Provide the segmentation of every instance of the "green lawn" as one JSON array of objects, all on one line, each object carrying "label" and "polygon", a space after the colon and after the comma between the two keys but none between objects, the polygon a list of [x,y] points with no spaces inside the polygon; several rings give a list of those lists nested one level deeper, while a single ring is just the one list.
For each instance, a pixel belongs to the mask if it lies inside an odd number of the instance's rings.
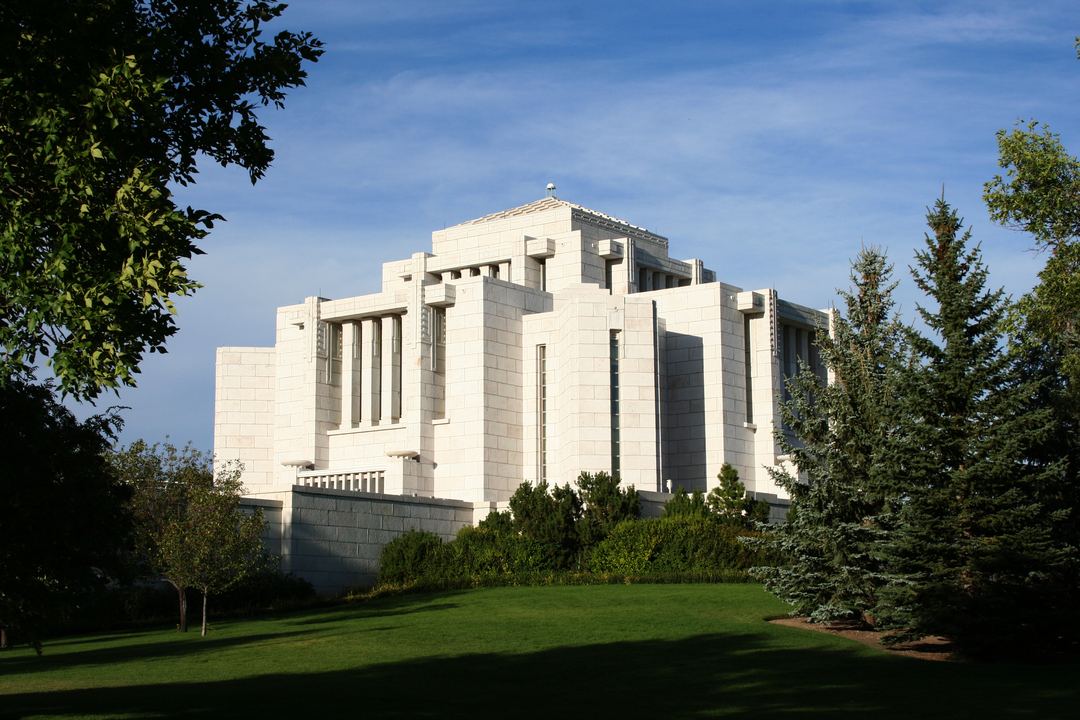
[{"label": "green lawn", "polygon": [[162,630],[75,637],[48,643],[42,658],[23,648],[0,654],[0,717],[256,718],[577,718],[688,718],[704,716],[830,718],[1076,718],[1080,699],[1080,666],[984,666],[922,661],[898,657],[821,633],[770,625],[762,617],[782,613],[786,608],[755,585],[619,585],[491,589],[406,596],[268,618],[217,622],[208,638]]}]

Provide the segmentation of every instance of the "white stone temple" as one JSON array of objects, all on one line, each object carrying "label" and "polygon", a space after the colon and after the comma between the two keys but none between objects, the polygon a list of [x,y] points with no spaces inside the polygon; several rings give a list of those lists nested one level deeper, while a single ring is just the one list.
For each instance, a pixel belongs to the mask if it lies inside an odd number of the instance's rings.
[{"label": "white stone temple", "polygon": [[[668,239],[618,219],[556,198],[552,188],[544,199],[432,233],[432,249],[383,266],[381,292],[342,299],[308,298],[304,303],[278,308],[274,347],[220,347],[217,358],[215,450],[218,459],[243,461],[246,489],[277,526],[285,566],[328,590],[371,576],[370,553],[409,524],[449,536],[502,505],[522,482],[567,483],[584,471],[614,473],[657,503],[676,488],[710,490],[724,461],[733,464],[750,491],[782,508],[787,497],[771,480],[766,469],[783,461],[774,439],[783,382],[801,360],[820,373],[813,336],[828,323],[828,314],[780,300],[775,290],[748,291],[719,281],[700,261],[671,259]],[[342,513],[386,515],[401,522],[345,518]],[[330,526],[359,530],[353,533],[315,531]]]}]

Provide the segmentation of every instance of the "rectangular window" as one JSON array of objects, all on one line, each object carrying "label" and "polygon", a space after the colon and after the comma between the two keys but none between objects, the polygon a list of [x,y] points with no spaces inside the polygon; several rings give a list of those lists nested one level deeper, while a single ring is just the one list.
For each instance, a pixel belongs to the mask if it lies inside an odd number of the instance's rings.
[{"label": "rectangular window", "polygon": [[546,292],[547,290],[547,264],[545,259],[540,259],[538,260],[540,276],[540,290]]},{"label": "rectangular window", "polygon": [[431,367],[433,374],[431,389],[433,404],[433,418],[438,419],[445,419],[446,413],[446,308],[432,308],[431,349]]},{"label": "rectangular window", "polygon": [[336,323],[329,324],[330,338],[330,349],[328,365],[329,383],[334,386],[340,386],[342,377],[343,334],[341,325]]},{"label": "rectangular window", "polygon": [[390,390],[391,394],[390,417],[393,422],[401,418],[402,396],[402,317],[398,315],[390,316],[391,328],[391,345]]},{"label": "rectangular window", "polygon": [[781,345],[781,363],[783,390],[783,398],[784,402],[790,402],[791,398],[788,382],[795,376],[795,328],[787,325],[780,325]]},{"label": "rectangular window", "polygon": [[610,331],[610,395],[611,443],[611,473],[613,477],[619,477],[621,466],[620,439],[620,408],[619,347],[619,331]]},{"label": "rectangular window", "polygon": [[547,421],[548,417],[548,392],[546,346],[538,344],[537,349],[538,400],[537,409],[538,450],[538,479],[540,483],[546,481],[548,474],[548,449],[547,445],[548,435]]},{"label": "rectangular window", "polygon": [[753,374],[751,340],[751,321],[750,317],[744,315],[744,357],[745,389],[746,423],[754,423],[753,406]]},{"label": "rectangular window", "polygon": [[445,371],[446,325],[446,308],[438,307],[431,310],[432,318],[431,339],[431,369],[435,372],[441,373]]}]

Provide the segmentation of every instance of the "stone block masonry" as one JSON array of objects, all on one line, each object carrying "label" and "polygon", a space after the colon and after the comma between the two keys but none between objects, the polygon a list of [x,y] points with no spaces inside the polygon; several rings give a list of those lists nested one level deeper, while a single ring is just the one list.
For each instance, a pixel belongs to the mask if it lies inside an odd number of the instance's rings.
[{"label": "stone block masonry", "polygon": [[333,594],[358,585],[373,586],[377,579],[381,549],[392,539],[411,529],[433,532],[445,541],[453,540],[460,528],[473,525],[494,510],[505,509],[507,503],[476,502],[352,491],[294,485],[287,485],[261,489],[244,497],[244,506],[262,508],[268,527],[263,542],[281,558],[281,568],[311,582],[320,594]]}]

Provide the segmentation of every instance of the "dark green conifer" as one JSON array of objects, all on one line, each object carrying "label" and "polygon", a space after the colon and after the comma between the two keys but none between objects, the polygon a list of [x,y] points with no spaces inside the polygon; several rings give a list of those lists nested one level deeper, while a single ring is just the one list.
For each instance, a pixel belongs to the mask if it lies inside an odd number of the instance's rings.
[{"label": "dark green conifer", "polygon": [[834,311],[831,335],[822,327],[817,334],[819,358],[831,377],[827,387],[813,370],[803,364],[798,375],[788,380],[791,400],[781,405],[781,414],[794,439],[778,427],[775,439],[795,471],[772,470],[774,480],[790,494],[792,507],[787,524],[766,527],[764,544],[791,557],[790,565],[755,569],[755,574],[765,581],[766,589],[795,606],[794,613],[808,615],[817,623],[855,615],[872,624],[879,589],[888,581],[879,553],[894,519],[895,453],[897,384],[904,348],[902,329],[893,312],[891,269],[881,251],[865,247],[852,265],[853,291],[840,293],[845,302],[847,318]]},{"label": "dark green conifer", "polygon": [[876,612],[883,621],[905,630],[891,636],[896,640],[939,634],[951,638],[966,655],[986,655],[996,647],[1014,652],[1016,646],[1053,640],[1056,614],[1043,598],[1053,585],[1047,576],[1068,561],[1068,549],[1054,543],[1054,529],[1067,518],[1067,511],[1047,507],[1044,496],[1061,488],[1063,463],[1032,462],[1033,452],[1050,435],[1050,413],[1033,402],[1041,389],[1038,380],[1023,377],[1015,360],[1003,349],[1002,323],[1008,304],[1001,291],[986,291],[987,272],[977,246],[969,250],[970,231],[960,234],[962,222],[942,199],[926,217],[934,235],[926,237],[926,249],[916,254],[915,281],[938,307],[918,309],[929,333],[908,330],[908,341],[916,361],[906,370],[900,395],[904,421],[898,457],[903,461],[903,505],[885,552],[891,581]]}]

